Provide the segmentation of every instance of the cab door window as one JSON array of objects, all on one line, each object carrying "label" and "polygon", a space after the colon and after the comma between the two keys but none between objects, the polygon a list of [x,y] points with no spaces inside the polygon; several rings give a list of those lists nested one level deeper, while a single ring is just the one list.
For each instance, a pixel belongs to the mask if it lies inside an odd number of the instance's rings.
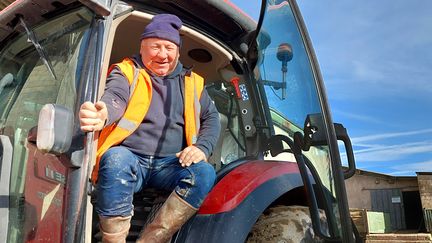
[{"label": "cab door window", "polygon": [[45,56],[41,54],[29,40],[28,32],[24,31],[9,41],[0,50],[0,134],[9,138],[13,148],[9,189],[10,188],[8,242],[24,242],[35,239],[42,241],[49,239],[53,242],[60,242],[62,219],[64,187],[66,176],[66,169],[56,156],[40,153],[33,142],[27,139],[30,129],[37,126],[39,111],[44,104],[51,103],[60,104],[74,110],[79,77],[82,66],[79,60],[87,45],[87,33],[94,15],[84,7],[65,14],[36,26],[30,27]]}]

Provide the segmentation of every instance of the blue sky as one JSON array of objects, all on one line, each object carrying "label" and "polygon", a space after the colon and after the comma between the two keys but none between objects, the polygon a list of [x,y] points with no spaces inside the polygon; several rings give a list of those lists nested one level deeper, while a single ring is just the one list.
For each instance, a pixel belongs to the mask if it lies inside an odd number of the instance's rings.
[{"label": "blue sky", "polygon": [[[366,170],[400,176],[413,175],[417,172],[432,172],[432,0],[368,0],[358,1],[328,0],[315,1],[311,0],[299,0],[298,4],[301,11],[314,47],[325,83],[334,121],[343,124],[347,128],[352,141],[358,168]],[[236,0],[232,1],[253,17],[257,16],[259,3],[254,4],[250,1]]]}]

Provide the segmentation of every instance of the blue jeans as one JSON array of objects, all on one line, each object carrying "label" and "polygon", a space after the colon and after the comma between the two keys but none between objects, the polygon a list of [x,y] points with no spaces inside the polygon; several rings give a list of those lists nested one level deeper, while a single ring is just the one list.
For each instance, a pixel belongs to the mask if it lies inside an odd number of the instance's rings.
[{"label": "blue jeans", "polygon": [[174,190],[177,194],[194,208],[199,208],[206,196],[213,186],[216,178],[214,169],[211,165],[204,161],[186,167],[182,167],[176,156],[166,157],[140,156],[123,147],[119,146],[108,149],[101,158],[96,188],[97,198],[95,208],[96,212],[101,216],[131,216],[133,212],[133,195],[143,189],[148,187],[165,190],[170,192]]}]

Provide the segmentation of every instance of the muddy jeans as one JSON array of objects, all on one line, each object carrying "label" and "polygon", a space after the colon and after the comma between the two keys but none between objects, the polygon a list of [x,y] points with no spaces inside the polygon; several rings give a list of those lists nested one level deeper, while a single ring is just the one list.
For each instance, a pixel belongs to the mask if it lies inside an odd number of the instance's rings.
[{"label": "muddy jeans", "polygon": [[96,194],[97,198],[95,208],[96,212],[101,216],[128,216],[132,215],[133,209],[133,194],[143,189],[150,187],[165,190],[170,192],[175,190],[179,196],[195,208],[199,208],[207,194],[213,186],[216,176],[213,167],[205,161],[190,165],[189,167],[182,167],[175,156],[169,157],[165,157],[139,156],[124,147],[118,146],[109,149],[101,158],[96,189]]}]

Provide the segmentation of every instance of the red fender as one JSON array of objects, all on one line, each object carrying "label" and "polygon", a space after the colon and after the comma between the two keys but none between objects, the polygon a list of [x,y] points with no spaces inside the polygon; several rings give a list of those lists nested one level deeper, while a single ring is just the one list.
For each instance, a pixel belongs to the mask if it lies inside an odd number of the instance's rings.
[{"label": "red fender", "polygon": [[262,184],[274,178],[284,174],[299,174],[299,170],[297,164],[294,162],[266,161],[251,161],[235,168],[219,181],[207,196],[197,214],[214,214],[226,212],[235,208],[253,191]]}]

